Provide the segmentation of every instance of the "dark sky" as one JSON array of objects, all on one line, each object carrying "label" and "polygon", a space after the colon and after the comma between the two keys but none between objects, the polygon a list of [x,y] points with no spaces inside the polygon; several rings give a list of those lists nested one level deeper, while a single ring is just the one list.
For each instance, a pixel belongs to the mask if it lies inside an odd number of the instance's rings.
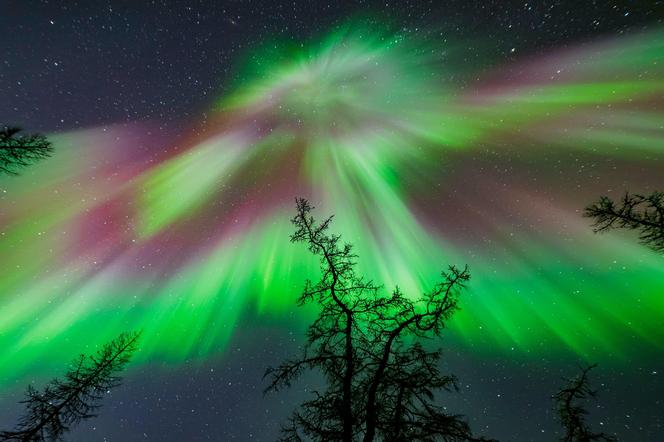
[{"label": "dark sky", "polygon": [[[387,21],[416,33],[433,29],[465,44],[468,63],[479,69],[522,54],[540,53],[607,35],[616,35],[661,27],[664,5],[661,1],[396,1],[194,1],[3,1],[0,16],[0,90],[0,122],[19,124],[31,130],[51,132],[118,122],[153,121],[165,126],[184,126],[200,117],[238,79],[237,63],[246,51],[273,37],[300,41],[325,32],[355,14]],[[227,352],[216,360],[173,366],[141,366],[106,400],[98,418],[84,422],[69,435],[68,441],[120,441],[273,440],[283,419],[304,394],[306,381],[286,393],[262,398],[264,367],[275,364],[297,350],[298,334],[288,334],[282,328],[256,327],[248,324],[237,330]],[[474,430],[506,441],[555,440],[558,429],[552,413],[550,395],[560,383],[561,376],[575,374],[574,363],[546,360],[528,361],[484,358],[460,349],[447,348],[446,368],[460,377],[461,393],[447,397],[451,410],[467,414]],[[661,360],[658,367],[632,366],[618,372],[597,368],[593,384],[602,391],[589,419],[595,428],[619,433],[621,440],[646,441],[664,440],[664,388],[660,379],[647,376],[654,369],[663,369]],[[2,428],[9,426],[19,409],[0,413]],[[645,379],[636,390],[624,380],[633,378]],[[0,402],[4,407],[18,396]]]},{"label": "dark sky", "polygon": [[541,51],[606,34],[614,34],[646,28],[662,17],[662,3],[652,0],[628,2],[582,1],[516,2],[510,1],[359,1],[322,2],[309,0],[283,1],[128,1],[124,2],[72,1],[12,1],[4,1],[0,24],[2,51],[0,62],[0,91],[6,104],[0,111],[0,121],[19,122],[29,128],[47,131],[91,126],[99,123],[153,119],[165,123],[198,116],[224,91],[238,70],[234,64],[245,51],[271,38],[290,38],[296,41],[325,32],[355,14],[385,20],[414,32],[441,31],[449,38],[467,44],[466,56],[473,65],[511,56],[510,49],[515,47],[519,54]]}]

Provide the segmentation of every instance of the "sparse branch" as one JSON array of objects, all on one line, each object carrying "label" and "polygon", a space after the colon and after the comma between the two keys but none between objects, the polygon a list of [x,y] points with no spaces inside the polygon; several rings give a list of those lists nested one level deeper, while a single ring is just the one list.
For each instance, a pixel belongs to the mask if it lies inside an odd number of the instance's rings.
[{"label": "sparse branch", "polygon": [[95,416],[94,412],[101,406],[100,402],[107,390],[119,385],[120,379],[116,373],[124,368],[135,351],[140,333],[122,333],[117,338],[103,346],[96,355],[86,356],[82,355],[72,363],[73,368],[66,373],[64,380],[53,379],[40,393],[29,385],[24,402],[27,411],[18,424],[15,430],[0,432],[0,440],[5,441],[39,442],[60,440],[63,434],[82,420]]},{"label": "sparse branch", "polygon": [[457,308],[457,302],[456,293],[470,277],[468,269],[459,270],[451,266],[449,273],[443,273],[444,281],[437,286],[426,298],[426,310],[416,313],[413,305],[408,303],[398,326],[389,332],[381,352],[380,361],[368,390],[367,399],[367,429],[363,440],[367,442],[374,439],[377,425],[377,394],[379,385],[384,381],[384,375],[389,361],[393,354],[393,346],[404,332],[413,327],[415,332],[418,336],[429,331],[433,331],[437,335],[444,326],[444,320],[448,319]]},{"label": "sparse branch", "polygon": [[17,175],[19,170],[46,158],[51,156],[53,149],[51,142],[41,134],[35,134],[24,136],[18,136],[22,129],[16,127],[9,127],[7,126],[0,129],[0,173],[12,175]]},{"label": "sparse branch", "polygon": [[623,228],[638,231],[640,242],[658,252],[664,252],[664,192],[654,192],[648,196],[626,193],[618,205],[608,197],[603,196],[596,202],[585,208],[584,216],[595,219],[594,232],[602,232],[618,228]]},{"label": "sparse branch", "polygon": [[264,378],[271,378],[270,384],[265,388],[264,393],[280,390],[283,387],[290,387],[292,380],[300,375],[302,371],[307,368],[311,368],[321,363],[328,361],[343,359],[341,356],[331,355],[329,356],[317,356],[313,358],[309,358],[285,363],[276,368],[268,368],[264,374]]},{"label": "sparse branch", "polygon": [[588,413],[586,409],[578,402],[596,397],[596,391],[590,388],[588,373],[598,365],[594,364],[581,369],[581,374],[574,378],[566,380],[567,384],[552,397],[557,404],[559,418],[565,430],[565,434],[560,441],[569,442],[584,442],[597,441],[614,442],[616,439],[604,433],[595,433],[590,430],[585,422],[585,418]]}]

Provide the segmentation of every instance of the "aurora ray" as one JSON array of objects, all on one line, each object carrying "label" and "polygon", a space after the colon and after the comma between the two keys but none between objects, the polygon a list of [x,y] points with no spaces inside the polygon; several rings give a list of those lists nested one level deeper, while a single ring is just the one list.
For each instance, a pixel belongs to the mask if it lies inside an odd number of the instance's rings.
[{"label": "aurora ray", "polygon": [[[285,325],[305,275],[317,270],[306,251],[287,243],[294,196],[308,196],[321,213],[335,213],[335,228],[357,247],[361,270],[390,289],[397,284],[408,294],[429,286],[447,263],[469,264],[474,278],[452,331],[457,343],[480,352],[515,352],[522,357],[572,351],[584,358],[615,363],[663,349],[664,259],[619,233],[595,237],[579,211],[600,194],[650,190],[664,175],[662,55],[664,40],[662,32],[626,37],[504,66],[463,81],[453,80],[455,69],[440,54],[446,49],[408,37],[350,25],[319,42],[279,51],[272,59],[260,54],[261,65],[246,69],[246,82],[216,104],[214,116],[196,127],[175,146],[167,138],[151,135],[149,125],[113,126],[51,136],[58,155],[18,177],[1,181],[0,257],[7,270],[0,283],[2,321],[0,325],[0,379],[7,383],[29,372],[51,372],[47,363],[59,367],[72,356],[58,349],[63,342],[80,347],[112,338],[119,329],[144,329],[140,361],[166,360],[174,363],[221,354],[239,322],[253,316]],[[522,78],[503,79],[505,70],[521,72]]]}]

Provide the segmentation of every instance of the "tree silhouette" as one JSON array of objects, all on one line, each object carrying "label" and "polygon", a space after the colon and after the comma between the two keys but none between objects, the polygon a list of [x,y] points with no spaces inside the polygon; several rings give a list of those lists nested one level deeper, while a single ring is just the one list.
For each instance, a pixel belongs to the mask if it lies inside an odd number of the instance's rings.
[{"label": "tree silhouette", "polygon": [[51,156],[53,150],[51,142],[46,139],[46,137],[40,134],[35,134],[24,136],[16,136],[22,129],[15,127],[6,127],[0,128],[0,173],[16,175],[21,168],[28,166],[38,161]]},{"label": "tree silhouette", "polygon": [[117,338],[106,344],[95,355],[89,356],[82,355],[72,363],[72,368],[66,374],[64,380],[54,379],[41,392],[29,386],[26,393],[26,398],[22,403],[26,404],[26,412],[14,430],[0,433],[0,440],[29,442],[61,440],[64,433],[82,420],[97,416],[93,413],[101,406],[99,403],[108,390],[119,385],[121,379],[115,374],[128,363],[135,350],[140,333],[121,333]]},{"label": "tree silhouette", "polygon": [[319,370],[324,376],[327,386],[324,392],[314,391],[315,397],[303,403],[293,414],[288,425],[284,427],[282,441],[300,441],[304,438],[322,441],[382,440],[389,441],[450,441],[475,440],[469,426],[461,416],[447,413],[444,408],[435,404],[434,395],[437,390],[453,390],[457,388],[455,376],[441,374],[438,366],[440,352],[426,350],[420,341],[439,335],[457,308],[458,296],[469,276],[468,270],[452,267],[442,274],[442,281],[416,301],[408,298],[397,288],[389,295],[382,295],[380,287],[356,274],[356,257],[350,244],[341,244],[339,235],[327,233],[332,217],[318,224],[310,214],[312,208],[306,199],[297,199],[297,215],[291,220],[296,229],[290,241],[306,243],[310,252],[320,258],[321,279],[316,282],[307,281],[298,302],[299,306],[314,301],[320,308],[320,313],[307,330],[307,342],[300,357],[267,370],[266,376],[271,380],[265,392],[276,391],[288,386],[305,370]]},{"label": "tree silhouette", "polygon": [[561,422],[565,430],[565,434],[560,440],[565,442],[616,441],[615,438],[604,433],[595,433],[590,430],[585,422],[585,418],[588,412],[579,402],[596,397],[597,392],[591,389],[589,384],[588,375],[589,371],[597,366],[594,364],[582,369],[581,374],[572,379],[566,379],[567,385],[557,392],[553,397],[557,404],[558,414]]},{"label": "tree silhouette", "polygon": [[584,216],[595,219],[594,232],[600,232],[606,231],[616,228],[625,228],[639,231],[639,238],[641,242],[658,252],[664,252],[664,192],[655,192],[648,196],[626,193],[619,205],[606,196],[602,196],[599,200],[585,208]]}]

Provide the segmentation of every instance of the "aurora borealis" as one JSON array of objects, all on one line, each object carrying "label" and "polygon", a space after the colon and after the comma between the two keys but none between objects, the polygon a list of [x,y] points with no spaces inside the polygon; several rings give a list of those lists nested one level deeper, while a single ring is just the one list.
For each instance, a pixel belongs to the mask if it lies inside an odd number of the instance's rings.
[{"label": "aurora borealis", "polygon": [[457,351],[471,353],[474,358],[505,358],[524,364],[546,358],[594,362],[618,370],[664,356],[664,257],[638,244],[633,235],[617,232],[595,235],[581,210],[600,195],[618,196],[627,190],[646,193],[664,186],[664,31],[661,27],[597,38],[474,66],[464,64],[464,41],[420,36],[374,21],[348,18],[339,25],[322,29],[311,38],[293,42],[270,40],[246,49],[235,59],[238,80],[211,101],[206,112],[175,137],[158,129],[159,121],[110,123],[48,133],[57,153],[52,158],[25,170],[19,177],[0,177],[0,261],[5,269],[0,280],[0,388],[16,388],[29,380],[50,378],[76,354],[103,343],[124,330],[143,330],[141,348],[132,365],[134,370],[160,364],[167,370],[224,358],[235,333],[257,321],[283,330],[298,329],[312,314],[294,305],[306,277],[316,272],[316,263],[303,247],[288,243],[295,196],[307,197],[317,208],[317,215],[334,214],[334,229],[357,248],[360,270],[390,290],[396,286],[414,296],[432,285],[447,264],[468,265],[473,277],[447,337]]}]

